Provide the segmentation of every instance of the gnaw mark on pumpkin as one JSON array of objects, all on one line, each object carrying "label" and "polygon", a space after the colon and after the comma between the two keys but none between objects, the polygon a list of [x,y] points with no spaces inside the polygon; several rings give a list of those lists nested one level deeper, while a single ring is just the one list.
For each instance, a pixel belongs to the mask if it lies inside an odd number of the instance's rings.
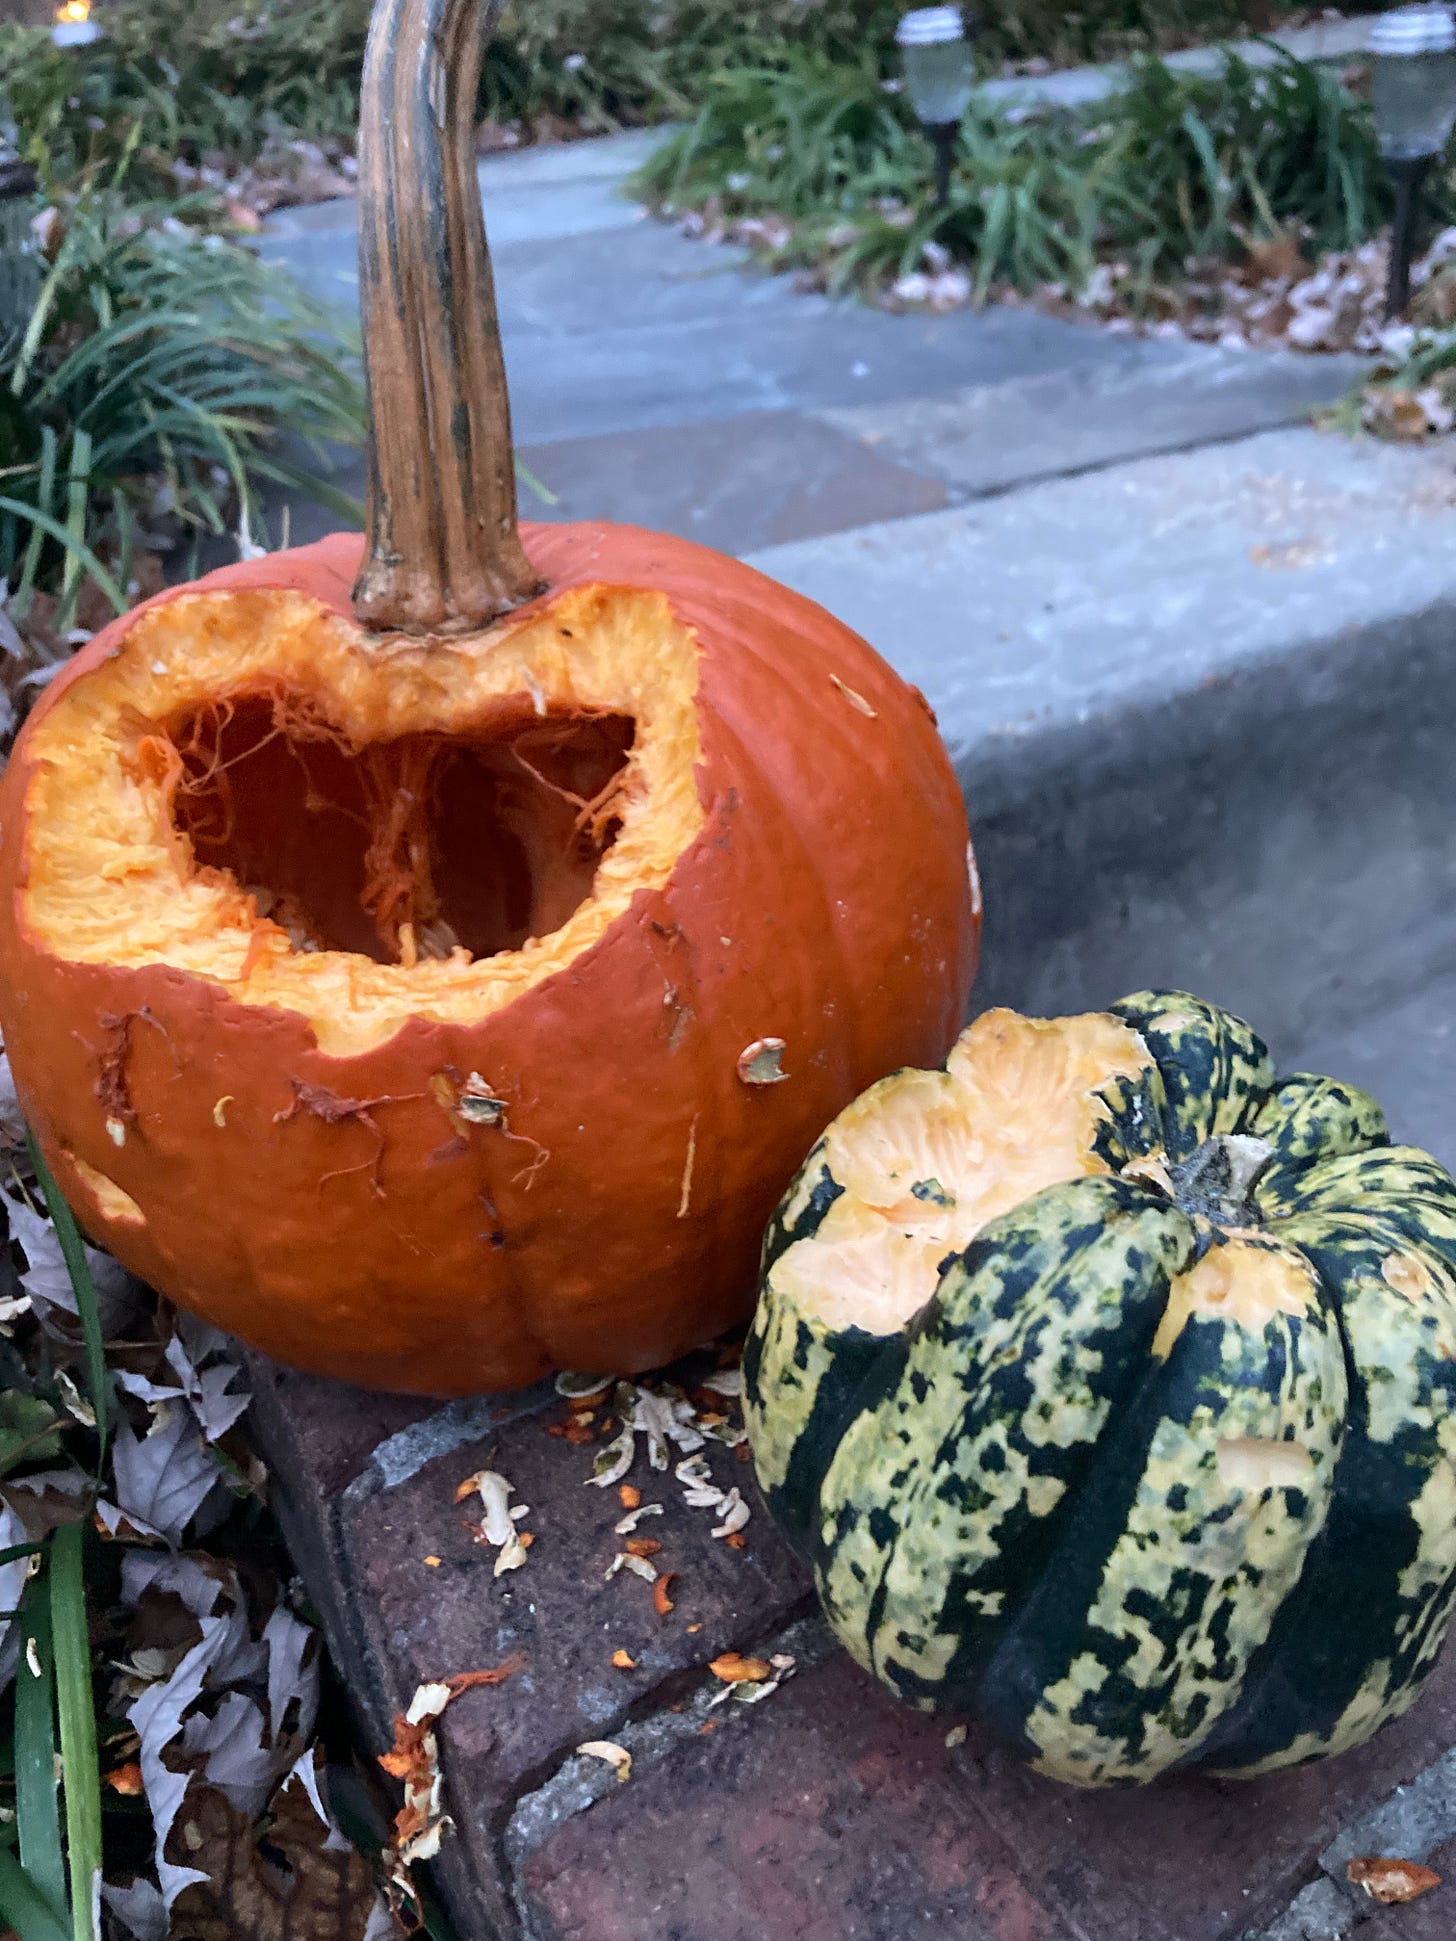
[{"label": "gnaw mark on pumpkin", "polygon": [[765,1037],[755,1041],[745,1048],[737,1060],[737,1075],[744,1084],[756,1086],[770,1085],[786,1081],[790,1075],[781,1068],[787,1041],[777,1037]]},{"label": "gnaw mark on pumpkin", "polygon": [[65,1155],[84,1187],[88,1190],[102,1218],[108,1222],[139,1228],[147,1226],[146,1216],[136,1200],[107,1175],[91,1165],[68,1147],[64,1147]]},{"label": "gnaw mark on pumpkin", "polygon": [[696,1135],[698,1119],[695,1115],[690,1128],[685,1161],[682,1176],[680,1198],[676,1218],[680,1220],[686,1218],[689,1212],[696,1150]]},{"label": "gnaw mark on pumpkin", "polygon": [[385,1143],[384,1133],[372,1115],[375,1109],[421,1096],[417,1094],[394,1096],[388,1095],[362,1100],[344,1098],[321,1086],[290,1076],[294,1097],[290,1105],[274,1115],[274,1124],[286,1124],[303,1112],[333,1126],[353,1119],[371,1132],[377,1142],[374,1155],[354,1166],[336,1169],[321,1176],[319,1186],[361,1170],[371,1169],[374,1195],[383,1199],[384,1193],[380,1173]]},{"label": "gnaw mark on pumpkin", "polygon": [[127,1066],[132,1046],[134,1024],[139,1019],[151,1024],[170,1043],[170,1038],[164,1026],[146,1006],[124,1014],[104,1014],[99,1021],[108,1035],[108,1043],[97,1055],[98,1073],[94,1091],[105,1115],[109,1137],[119,1146],[125,1143],[125,1126],[136,1123],[137,1115],[130,1093]]},{"label": "gnaw mark on pumpkin", "polygon": [[[524,1180],[527,1191],[540,1168],[549,1160],[550,1153],[541,1143],[528,1135],[512,1131],[508,1121],[508,1101],[496,1095],[484,1077],[473,1071],[462,1081],[457,1068],[452,1066],[434,1074],[429,1081],[430,1093],[462,1135],[480,1129],[498,1131],[510,1142],[524,1144],[532,1148],[533,1157],[529,1165],[513,1177],[513,1184]],[[448,1150],[442,1147],[439,1156]]]}]

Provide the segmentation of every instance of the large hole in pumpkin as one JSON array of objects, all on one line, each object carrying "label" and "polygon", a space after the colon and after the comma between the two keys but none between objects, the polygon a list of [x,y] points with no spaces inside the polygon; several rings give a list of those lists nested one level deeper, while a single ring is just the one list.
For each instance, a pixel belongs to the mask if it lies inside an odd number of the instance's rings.
[{"label": "large hole in pumpkin", "polygon": [[196,710],[168,724],[167,737],[180,760],[173,800],[173,818],[202,868],[226,872],[256,898],[259,913],[283,927],[300,950],[338,950],[403,964],[464,948],[474,958],[489,957],[555,931],[591,896],[595,872],[620,827],[619,795],[636,724],[615,713],[521,711],[512,703],[469,736],[411,735],[358,749],[299,697],[259,694]]}]

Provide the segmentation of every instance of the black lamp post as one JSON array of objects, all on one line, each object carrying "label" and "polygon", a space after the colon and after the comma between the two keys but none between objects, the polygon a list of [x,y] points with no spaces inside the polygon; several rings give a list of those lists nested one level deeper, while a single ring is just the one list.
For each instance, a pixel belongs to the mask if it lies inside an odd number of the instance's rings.
[{"label": "black lamp post", "polygon": [[1386,311],[1388,320],[1402,316],[1409,303],[1413,219],[1420,188],[1430,166],[1445,148],[1456,120],[1456,25],[1446,5],[1409,5],[1381,15],[1372,31],[1368,48],[1373,56],[1372,97],[1379,148],[1396,190]]},{"label": "black lamp post", "polygon": [[28,323],[40,283],[31,228],[37,172],[20,154],[18,136],[6,103],[0,97],[0,350],[8,350]]},{"label": "black lamp post", "polygon": [[906,87],[916,114],[925,129],[935,153],[935,202],[943,208],[948,200],[954,147],[959,127],[971,100],[974,76],[967,26],[960,9],[951,5],[911,10],[901,18],[896,35],[902,58]]}]

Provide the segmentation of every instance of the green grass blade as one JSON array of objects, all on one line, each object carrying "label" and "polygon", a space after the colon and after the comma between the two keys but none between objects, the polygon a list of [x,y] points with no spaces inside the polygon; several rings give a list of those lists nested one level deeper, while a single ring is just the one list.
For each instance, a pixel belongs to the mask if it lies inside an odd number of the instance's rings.
[{"label": "green grass blade", "polygon": [[[21,1613],[22,1642],[16,1673],[14,1746],[16,1819],[21,1866],[40,1897],[61,1921],[67,1909],[65,1856],[61,1836],[56,1752],[54,1671],[49,1610],[43,1580],[36,1578],[27,1586]],[[32,1670],[32,1657],[40,1670]]]},{"label": "green grass blade", "polygon": [[94,1285],[75,1218],[55,1182],[33,1135],[29,1139],[29,1150],[47,1210],[53,1222],[77,1300],[86,1348],[90,1399],[96,1418],[96,1431],[103,1456],[108,1435],[110,1395],[104,1343]]},{"label": "green grass blade", "polygon": [[[6,506],[31,527],[22,564],[21,574],[12,604],[14,615],[19,621],[28,612],[45,536],[44,528],[33,516],[33,508],[14,502]],[[41,431],[41,455],[36,503],[42,511],[47,511],[53,488],[57,456],[57,438],[51,425],[43,425]]]},{"label": "green grass blade", "polygon": [[55,619],[56,632],[64,634],[73,626],[76,600],[80,588],[81,557],[79,549],[85,547],[88,510],[91,486],[92,441],[89,433],[77,425],[72,434],[66,517],[68,540],[62,578],[61,601]]},{"label": "green grass blade", "polygon": [[51,1543],[51,1615],[63,1772],[73,1941],[98,1941],[94,1911],[102,1864],[102,1829],[94,1695],[83,1564],[84,1525],[75,1522],[58,1529]]},{"label": "green grass blade", "polygon": [[72,1930],[50,1907],[9,1849],[0,1846],[0,1919],[9,1925],[23,1941],[72,1941]]},{"label": "green grass blade", "polygon": [[112,605],[118,615],[126,611],[127,601],[113,577],[88,545],[77,539],[68,526],[50,515],[7,496],[0,499],[0,511],[10,511],[56,539],[65,547],[75,553]]}]

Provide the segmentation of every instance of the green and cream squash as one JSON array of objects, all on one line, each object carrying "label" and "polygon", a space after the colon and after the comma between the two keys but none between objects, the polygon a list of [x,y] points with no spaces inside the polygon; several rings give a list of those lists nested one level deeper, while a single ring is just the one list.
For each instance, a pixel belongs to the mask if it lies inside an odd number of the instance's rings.
[{"label": "green and cream squash", "polygon": [[765,1245],[762,1297],[744,1361],[756,1470],[774,1513],[813,1567],[828,1621],[855,1657],[913,1706],[976,1716],[1020,1746],[1038,1770],[1084,1786],[1142,1782],[1180,1766],[1251,1776],[1353,1747],[1409,1706],[1434,1665],[1456,1580],[1456,1182],[1424,1152],[1391,1146],[1381,1108],[1364,1092],[1312,1075],[1277,1080],[1263,1042],[1240,1020],[1184,993],[1140,993],[1102,1013],[1047,1022],[991,1011],[964,1033],[943,1071],[904,1071],[874,1086],[831,1125],[781,1205]]}]

